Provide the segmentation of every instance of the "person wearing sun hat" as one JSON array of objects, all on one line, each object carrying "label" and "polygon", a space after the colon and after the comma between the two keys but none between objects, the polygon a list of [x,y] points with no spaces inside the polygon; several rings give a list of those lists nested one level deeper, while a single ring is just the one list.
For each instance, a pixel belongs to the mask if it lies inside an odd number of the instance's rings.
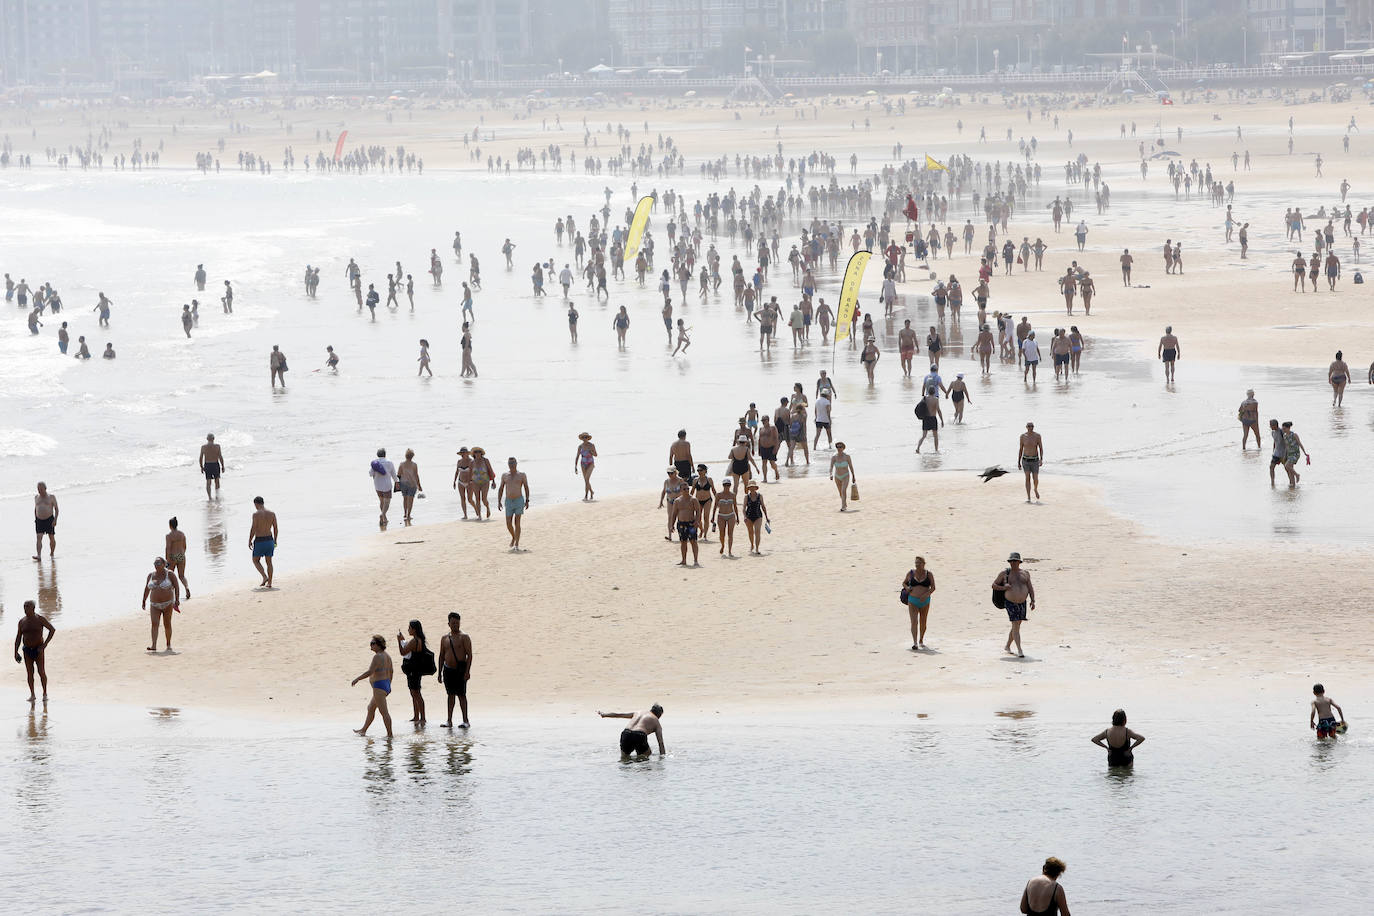
[{"label": "person wearing sun hat", "polygon": [[1010,623],[1010,630],[1004,650],[1008,655],[1012,654],[1011,647],[1015,642],[1017,657],[1024,657],[1020,634],[1020,626],[1027,618],[1027,601],[1031,610],[1036,606],[1034,589],[1029,573],[1021,568],[1022,558],[1020,552],[1012,552],[1008,557],[1008,567],[999,574],[992,585],[993,591],[1002,593],[1004,604]]},{"label": "person wearing sun hat", "polygon": [[746,494],[744,504],[744,517],[750,544],[750,554],[761,554],[761,541],[765,522],[772,523],[768,517],[767,510],[757,482],[751,481],[746,485]]},{"label": "person wearing sun hat", "polygon": [[457,452],[458,457],[453,482],[453,488],[459,493],[464,520],[468,518],[467,510],[469,502],[473,465],[470,449],[464,445]]},{"label": "person wearing sun hat", "polygon": [[587,432],[581,432],[578,437],[580,441],[575,454],[574,469],[575,473],[581,472],[584,479],[584,501],[590,501],[594,499],[594,492],[590,483],[590,478],[594,468],[597,449],[591,441],[592,435]]},{"label": "person wearing sun hat", "polygon": [[666,501],[667,505],[667,532],[664,539],[671,541],[674,522],[674,503],[682,492],[685,482],[679,473],[678,468],[671,465],[667,470],[667,476],[661,489],[659,508],[663,509]]}]

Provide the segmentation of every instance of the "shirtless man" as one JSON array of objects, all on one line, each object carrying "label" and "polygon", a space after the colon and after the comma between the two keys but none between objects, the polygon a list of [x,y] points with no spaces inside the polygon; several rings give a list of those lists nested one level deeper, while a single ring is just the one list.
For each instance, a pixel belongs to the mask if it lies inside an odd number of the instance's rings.
[{"label": "shirtless man", "polygon": [[677,468],[680,480],[685,484],[691,480],[694,463],[691,450],[691,444],[686,438],[686,430],[678,430],[677,439],[669,446],[668,461]]},{"label": "shirtless man", "polygon": [[643,757],[652,756],[648,739],[651,734],[656,736],[660,757],[666,754],[662,729],[660,720],[665,711],[660,705],[654,704],[648,712],[636,713],[609,713],[598,711],[600,718],[622,718],[631,720],[629,726],[624,729],[620,736],[620,747],[622,760],[629,759],[633,753]]},{"label": "shirtless man", "polygon": [[699,567],[698,556],[698,541],[699,533],[698,522],[699,508],[690,488],[684,487],[670,505],[670,517],[678,533],[681,553],[681,560],[678,565],[687,566],[686,557],[689,544],[692,552],[693,560],[692,567]]},{"label": "shirtless man", "polygon": [[177,574],[187,599],[191,597],[188,583],[185,576],[187,541],[185,534],[179,530],[178,519],[174,516],[169,521],[169,531],[165,538],[164,556],[169,568]]},{"label": "shirtless man", "polygon": [[771,423],[770,418],[764,414],[760,419],[761,425],[758,435],[759,465],[761,471],[762,481],[766,483],[768,470],[771,465],[776,480],[780,480],[780,472],[776,462],[778,449],[781,441],[781,436],[776,426]]},{"label": "shirtless man", "polygon": [[1166,383],[1172,383],[1174,379],[1174,364],[1181,356],[1181,349],[1178,338],[1173,334],[1171,326],[1167,326],[1159,342],[1157,355],[1164,363]]},{"label": "shirtless man", "polygon": [[1044,449],[1041,435],[1035,432],[1033,422],[1027,422],[1026,431],[1019,438],[1017,467],[1024,471],[1027,498],[1025,502],[1030,503],[1033,486],[1035,499],[1039,500],[1038,483],[1038,473],[1043,461]]},{"label": "shirtless man", "polygon": [[45,650],[55,634],[55,628],[45,617],[36,613],[36,606],[34,600],[26,600],[23,605],[23,617],[19,620],[14,647],[14,656],[16,663],[20,663],[22,650],[22,660],[25,666],[30,695],[29,702],[35,702],[34,679],[35,667],[40,679],[43,692],[42,697],[46,703],[48,697],[47,693],[48,681],[45,668]]},{"label": "shirtless man", "polygon": [[46,534],[49,540],[50,559],[55,551],[55,529],[59,513],[59,507],[56,498],[47,491],[46,484],[40,481],[37,485],[37,493],[34,500],[34,513],[36,541],[34,560],[41,561],[42,538]]},{"label": "shirtless man", "polygon": [[1131,256],[1128,249],[1124,249],[1123,253],[1120,257],[1121,268],[1123,279],[1123,285],[1127,287],[1131,286],[1131,275],[1133,260],[1133,256]]},{"label": "shirtless man", "polygon": [[[271,589],[274,573],[273,564],[275,548],[279,539],[278,521],[275,512],[266,509],[264,499],[258,495],[253,501],[255,508],[251,519],[249,543],[252,553],[254,567],[262,577],[261,587]],[[262,559],[266,559],[266,571],[263,570]]]},{"label": "shirtless man", "polygon": [[227,470],[222,454],[221,446],[216,443],[214,433],[209,433],[206,438],[206,443],[201,446],[198,458],[200,469],[205,478],[205,483],[207,499],[211,498],[211,487],[213,482],[214,491],[217,496],[220,486],[220,478],[223,472]]},{"label": "shirtless man", "polygon": [[523,513],[530,504],[530,492],[526,474],[517,470],[517,459],[511,456],[508,460],[508,471],[502,475],[497,495],[498,505],[504,508],[507,529],[511,535],[510,549],[517,552],[520,548],[521,524]]},{"label": "shirtless man", "polygon": [[1016,643],[1016,657],[1024,657],[1020,635],[1021,623],[1027,619],[1027,600],[1029,600],[1029,608],[1034,609],[1036,605],[1033,585],[1029,573],[1021,568],[1022,559],[1019,552],[1012,552],[1008,558],[1009,567],[1001,572],[992,585],[993,590],[1003,592],[1006,610],[1010,623],[1010,629],[1004,651],[1009,655],[1013,654],[1011,650],[1012,642]]},{"label": "shirtless man", "polygon": [[467,682],[471,676],[473,652],[470,636],[461,632],[461,614],[451,611],[448,616],[449,633],[441,637],[438,662],[440,667],[439,678],[444,684],[447,695],[447,722],[440,727],[453,728],[453,710],[455,698],[461,706],[461,728],[470,728],[467,697]]},{"label": "shirtless man", "polygon": [[911,328],[911,320],[907,319],[904,323],[904,327],[898,332],[898,340],[901,366],[904,377],[910,378],[912,371],[912,362],[913,356],[918,350],[917,332]]}]

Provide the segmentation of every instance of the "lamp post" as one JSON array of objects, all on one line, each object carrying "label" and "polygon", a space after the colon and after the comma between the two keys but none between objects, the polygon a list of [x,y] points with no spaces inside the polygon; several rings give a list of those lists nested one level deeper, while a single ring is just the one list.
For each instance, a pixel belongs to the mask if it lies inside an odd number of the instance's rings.
[{"label": "lamp post", "polygon": [[994,49],[993,53],[994,59],[994,74],[997,74],[999,71],[999,67],[1000,49]]}]

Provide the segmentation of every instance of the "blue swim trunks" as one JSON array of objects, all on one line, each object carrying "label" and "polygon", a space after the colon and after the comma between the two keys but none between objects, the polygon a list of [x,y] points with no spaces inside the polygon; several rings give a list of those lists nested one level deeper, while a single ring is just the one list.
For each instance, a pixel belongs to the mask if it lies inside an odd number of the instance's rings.
[{"label": "blue swim trunks", "polygon": [[275,540],[269,536],[260,536],[255,538],[252,550],[252,557],[273,557],[275,549]]},{"label": "blue swim trunks", "polygon": [[522,515],[525,507],[525,501],[524,497],[507,497],[505,501],[505,513],[507,517],[517,516]]}]

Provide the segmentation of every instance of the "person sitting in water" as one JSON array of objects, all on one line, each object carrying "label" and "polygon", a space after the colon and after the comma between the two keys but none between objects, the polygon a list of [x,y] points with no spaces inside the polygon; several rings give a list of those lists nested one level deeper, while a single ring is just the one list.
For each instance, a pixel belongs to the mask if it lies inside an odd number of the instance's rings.
[{"label": "person sitting in water", "polygon": [[104,359],[116,359],[116,354],[111,342],[107,342],[106,347],[102,355]]},{"label": "person sitting in water", "polygon": [[623,759],[628,758],[633,754],[646,757],[651,755],[648,737],[651,733],[656,736],[660,757],[666,754],[660,719],[665,712],[660,705],[654,704],[648,712],[634,713],[607,713],[598,711],[598,715],[603,718],[623,718],[632,720],[629,726],[622,730],[620,738],[620,748]]},{"label": "person sitting in water", "polygon": [[1108,765],[1114,767],[1133,766],[1133,750],[1146,740],[1143,736],[1126,727],[1127,717],[1123,709],[1117,709],[1112,715],[1112,725],[1091,739],[1094,744],[1108,749]]}]

